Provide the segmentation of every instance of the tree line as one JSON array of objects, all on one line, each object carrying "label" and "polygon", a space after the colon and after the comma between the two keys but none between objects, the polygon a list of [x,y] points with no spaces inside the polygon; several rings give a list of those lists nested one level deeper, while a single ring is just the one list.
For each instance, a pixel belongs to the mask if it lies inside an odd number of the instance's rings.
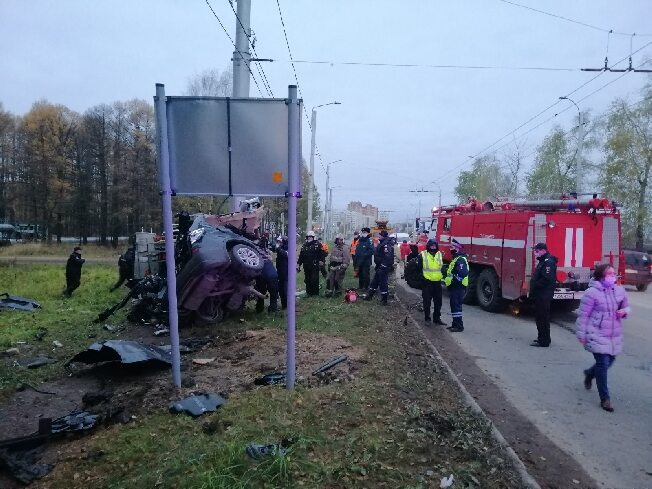
[{"label": "tree line", "polygon": [[652,236],[652,195],[650,173],[652,169],[652,83],[642,89],[640,101],[631,104],[622,99],[614,100],[606,112],[594,117],[589,113],[582,112],[580,121],[579,116],[572,128],[566,129],[558,125],[554,126],[534,151],[534,163],[528,172],[524,167],[524,160],[527,156],[523,142],[515,142],[510,149],[501,155],[491,154],[476,158],[471,169],[460,173],[455,190],[457,197],[464,202],[470,195],[482,200],[504,197],[524,196],[533,198],[544,196],[567,194],[576,190],[576,180],[579,170],[583,191],[600,192],[621,204],[623,240],[626,246],[643,249]]}]

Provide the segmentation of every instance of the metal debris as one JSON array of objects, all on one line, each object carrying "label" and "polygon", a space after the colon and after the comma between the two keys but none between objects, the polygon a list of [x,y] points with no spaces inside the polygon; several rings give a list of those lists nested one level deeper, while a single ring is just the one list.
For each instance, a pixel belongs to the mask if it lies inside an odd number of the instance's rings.
[{"label": "metal debris", "polygon": [[284,384],[286,381],[286,374],[284,373],[275,372],[270,374],[265,375],[254,380],[254,385],[271,385]]},{"label": "metal debris", "polygon": [[312,372],[312,375],[317,375],[327,371],[339,364],[347,360],[348,360],[348,356],[344,355],[340,355],[335,357],[334,357],[329,360],[318,368]]},{"label": "metal debris", "polygon": [[2,293],[0,296],[0,309],[6,309],[26,311],[30,312],[35,310],[41,308],[41,305],[37,302],[31,299],[24,298],[22,297],[9,295],[8,293]]},{"label": "metal debris", "polygon": [[196,417],[200,416],[208,412],[213,412],[226,403],[226,400],[222,397],[216,394],[201,394],[197,395],[193,395],[178,401],[171,403],[168,410],[173,413],[184,413]]},{"label": "metal debris", "polygon": [[121,340],[108,340],[94,343],[85,350],[75,355],[67,364],[78,362],[89,364],[104,362],[118,362],[124,364],[132,364],[144,362],[156,362],[170,365],[171,361],[171,357],[170,352],[156,346],[143,344],[135,341]]}]

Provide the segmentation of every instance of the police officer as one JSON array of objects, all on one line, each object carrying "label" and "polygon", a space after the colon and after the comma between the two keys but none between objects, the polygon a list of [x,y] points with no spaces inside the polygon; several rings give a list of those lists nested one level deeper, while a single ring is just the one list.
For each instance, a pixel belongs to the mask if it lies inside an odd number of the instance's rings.
[{"label": "police officer", "polygon": [[275,249],[276,255],[276,268],[278,273],[279,289],[279,293],[281,302],[281,306],[284,311],[287,307],[287,296],[288,274],[288,236],[278,236]]},{"label": "police officer", "polygon": [[541,242],[535,245],[534,250],[534,254],[538,261],[535,271],[531,279],[530,284],[529,297],[533,299],[535,304],[535,317],[538,334],[537,339],[532,342],[530,346],[539,347],[549,347],[551,342],[550,333],[550,307],[556,285],[556,270],[557,258],[553,256],[548,252],[547,245]]},{"label": "police officer", "polygon": [[380,232],[380,240],[374,253],[375,273],[372,281],[369,287],[369,291],[365,300],[371,300],[378,289],[380,289],[381,297],[381,304],[386,305],[388,297],[388,283],[389,273],[393,266],[394,262],[394,244],[392,239],[388,235],[388,231],[384,230]]},{"label": "police officer", "polygon": [[82,248],[76,245],[73,250],[67,261],[66,268],[66,289],[63,291],[63,295],[68,298],[71,297],[72,293],[80,286],[80,282],[82,266],[85,261],[82,257]]},{"label": "police officer", "polygon": [[358,269],[359,289],[363,290],[368,288],[370,284],[370,270],[374,253],[374,249],[370,235],[370,228],[366,227],[363,227],[357,243],[354,261],[355,265]]},{"label": "police officer", "polygon": [[446,325],[441,319],[442,293],[442,287],[441,282],[443,278],[442,271],[443,261],[441,252],[439,250],[437,242],[433,239],[429,239],[426,245],[426,249],[417,256],[417,268],[422,276],[422,294],[424,314],[426,323],[431,322],[430,309],[431,301],[434,303],[432,320],[433,324]]},{"label": "police officer", "polygon": [[321,244],[315,238],[315,233],[309,230],[306,234],[306,240],[300,251],[297,266],[299,272],[302,264],[304,267],[304,281],[306,285],[306,294],[309,296],[319,296],[319,277],[320,267],[323,265],[326,255],[322,248]]},{"label": "police officer", "polygon": [[451,245],[451,252],[453,259],[448,266],[446,276],[444,281],[449,293],[451,314],[453,319],[452,325],[447,328],[450,332],[460,332],[464,330],[462,309],[463,301],[468,283],[468,275],[469,271],[468,260],[463,251],[462,245],[456,240],[452,238]]}]

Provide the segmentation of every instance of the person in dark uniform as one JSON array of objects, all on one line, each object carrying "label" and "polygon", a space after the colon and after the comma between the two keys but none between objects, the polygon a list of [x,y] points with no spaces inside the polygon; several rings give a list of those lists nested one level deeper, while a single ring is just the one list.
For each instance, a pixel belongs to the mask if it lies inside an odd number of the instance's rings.
[{"label": "person in dark uniform", "polygon": [[370,235],[370,228],[365,227],[361,229],[361,233],[356,245],[356,251],[354,261],[358,270],[359,289],[364,290],[369,288],[370,282],[370,270],[374,253],[374,249]]},{"label": "person in dark uniform", "polygon": [[[263,268],[260,275],[256,279],[254,289],[262,294],[269,293],[270,299],[268,308],[268,312],[271,313],[278,311],[279,279],[278,273],[271,260],[271,257],[265,252],[263,252],[265,256],[263,263]],[[258,298],[256,304],[256,312],[260,313],[264,311],[264,298]]]},{"label": "person in dark uniform", "polygon": [[276,268],[278,273],[279,289],[279,293],[281,302],[281,306],[284,311],[287,307],[287,292],[288,280],[288,236],[279,236],[277,239],[277,243],[275,248],[276,256]]},{"label": "person in dark uniform", "polygon": [[453,258],[448,267],[444,281],[449,293],[451,315],[453,319],[452,324],[447,329],[452,332],[461,332],[464,330],[462,306],[468,283],[469,266],[467,257],[463,251],[462,245],[456,240],[452,238],[451,245],[451,253]]},{"label": "person in dark uniform", "polygon": [[534,248],[534,254],[538,261],[535,271],[530,282],[529,297],[534,300],[535,306],[535,317],[538,333],[538,337],[530,345],[536,347],[549,347],[551,342],[550,333],[550,307],[557,281],[556,278],[557,258],[549,254],[546,243],[537,243]]},{"label": "person in dark uniform", "polygon": [[432,301],[433,305],[432,323],[439,325],[447,325],[441,319],[442,295],[442,283],[443,277],[442,273],[443,259],[437,243],[434,239],[429,239],[426,245],[426,249],[416,257],[417,263],[417,270],[421,276],[422,290],[422,294],[425,322],[428,324],[431,320],[430,310]]},{"label": "person in dark uniform", "polygon": [[126,280],[127,286],[131,288],[133,285],[135,258],[135,245],[131,245],[119,258],[118,263],[119,273],[119,277],[116,283],[112,286],[110,290],[113,291],[119,288]]},{"label": "person in dark uniform", "polygon": [[394,242],[388,235],[388,231],[384,230],[380,232],[380,240],[374,253],[375,273],[372,281],[370,285],[368,294],[365,300],[371,300],[378,289],[380,289],[381,299],[381,304],[386,305],[388,298],[388,283],[389,275],[394,263]]},{"label": "person in dark uniform", "polygon": [[306,285],[306,294],[309,296],[319,296],[319,276],[321,264],[325,262],[326,254],[322,248],[321,244],[315,238],[315,233],[309,230],[306,234],[306,240],[300,251],[297,266],[299,272],[302,264],[304,267],[304,281]]},{"label": "person in dark uniform", "polygon": [[85,260],[81,257],[82,251],[81,247],[75,246],[67,261],[66,268],[66,288],[63,292],[64,296],[69,298],[72,294],[80,285],[82,265],[84,264]]}]

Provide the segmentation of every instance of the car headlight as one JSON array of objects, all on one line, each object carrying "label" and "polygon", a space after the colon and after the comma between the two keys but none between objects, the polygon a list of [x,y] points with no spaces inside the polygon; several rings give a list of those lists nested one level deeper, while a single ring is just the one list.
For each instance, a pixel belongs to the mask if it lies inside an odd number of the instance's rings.
[{"label": "car headlight", "polygon": [[205,231],[204,228],[199,228],[194,230],[189,233],[189,239],[191,246],[195,244],[198,240],[199,241],[204,234]]}]

